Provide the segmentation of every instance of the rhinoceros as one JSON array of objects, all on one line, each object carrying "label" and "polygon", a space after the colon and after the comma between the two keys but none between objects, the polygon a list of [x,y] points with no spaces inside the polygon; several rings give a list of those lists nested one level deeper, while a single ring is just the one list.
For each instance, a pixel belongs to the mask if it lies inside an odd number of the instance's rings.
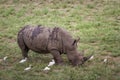
[{"label": "rhinoceros", "polygon": [[75,66],[82,64],[90,58],[91,57],[84,57],[77,49],[77,44],[79,40],[80,39],[73,39],[69,32],[68,32],[64,29],[59,27],[49,28],[51,27],[46,27],[39,25],[35,26],[27,25],[21,29],[18,33],[17,40],[19,46],[22,52],[22,56],[25,58],[29,57],[28,56],[28,51],[31,50],[38,53],[44,53],[42,54],[51,53],[53,57],[53,60],[54,58],[56,64],[62,64],[63,62],[62,57],[61,59],[61,54],[66,54],[68,58],[68,59],[74,67]]}]

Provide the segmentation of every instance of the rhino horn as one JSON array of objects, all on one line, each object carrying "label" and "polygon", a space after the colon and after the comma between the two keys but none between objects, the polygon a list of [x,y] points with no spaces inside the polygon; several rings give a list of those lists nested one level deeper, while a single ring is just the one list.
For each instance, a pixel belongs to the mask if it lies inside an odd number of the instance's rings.
[{"label": "rhino horn", "polygon": [[92,55],[85,57],[83,57],[83,62],[84,62],[90,59]]}]

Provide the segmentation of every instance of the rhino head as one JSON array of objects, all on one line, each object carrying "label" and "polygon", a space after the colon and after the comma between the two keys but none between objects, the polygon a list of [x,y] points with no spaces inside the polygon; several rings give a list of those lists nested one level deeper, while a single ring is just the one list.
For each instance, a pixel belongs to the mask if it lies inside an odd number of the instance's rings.
[{"label": "rhino head", "polygon": [[72,64],[74,66],[80,65],[84,64],[88,59],[89,61],[89,59],[92,55],[86,57],[84,56],[84,52],[81,53],[77,51],[77,43],[78,43],[80,39],[76,39],[76,41],[75,39],[72,45],[73,46],[74,46],[73,50],[68,51],[68,55],[67,55],[69,60]]},{"label": "rhino head", "polygon": [[86,57],[82,55],[79,53],[77,54],[76,52],[74,56],[73,54],[71,58],[69,58],[69,60],[72,64],[74,66],[82,65],[83,64],[88,60],[89,60],[92,55]]}]

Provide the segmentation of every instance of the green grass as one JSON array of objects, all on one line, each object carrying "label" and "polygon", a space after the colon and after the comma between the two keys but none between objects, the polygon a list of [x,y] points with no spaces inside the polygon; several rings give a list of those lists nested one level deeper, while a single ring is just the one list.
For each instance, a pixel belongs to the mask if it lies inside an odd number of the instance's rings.
[{"label": "green grass", "polygon": [[[51,0],[47,1],[47,0],[34,1],[24,0],[0,0],[0,80],[120,80],[120,1],[118,0],[64,0]],[[71,34],[75,38],[80,37],[81,39],[80,43],[78,45],[78,50],[80,51],[84,50],[86,55],[94,54],[95,58],[91,61],[86,62],[83,66],[73,67],[71,65],[68,61],[66,55],[62,55],[62,56],[64,60],[64,65],[62,66],[56,65],[52,67],[50,71],[46,72],[43,71],[44,67],[51,61],[52,56],[49,54],[45,55],[41,54],[37,54],[34,52],[30,51],[29,53],[30,59],[29,61],[22,64],[19,64],[19,60],[20,61],[22,57],[21,52],[17,44],[16,40],[17,34],[20,29],[27,24],[34,25],[39,25],[39,24],[50,27],[58,26],[67,29]],[[31,70],[26,72],[25,73],[24,68],[28,66],[30,64],[34,65],[33,66]],[[108,62],[104,65],[103,61],[106,57],[108,58]],[[2,61],[2,58],[6,56],[8,56],[8,59],[6,61]]]}]

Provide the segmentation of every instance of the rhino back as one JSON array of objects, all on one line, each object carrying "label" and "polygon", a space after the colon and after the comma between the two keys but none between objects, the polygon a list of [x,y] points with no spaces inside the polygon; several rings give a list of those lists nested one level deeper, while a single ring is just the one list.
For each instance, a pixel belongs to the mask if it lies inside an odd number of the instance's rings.
[{"label": "rhino back", "polygon": [[48,42],[47,44],[48,40],[50,31],[49,32],[50,29],[46,27],[39,26],[35,27],[31,26],[29,27],[28,27],[25,29],[24,30],[23,34],[24,32],[23,37],[24,41],[28,48],[29,48],[34,51],[39,52],[47,51],[46,50],[46,49]]}]

